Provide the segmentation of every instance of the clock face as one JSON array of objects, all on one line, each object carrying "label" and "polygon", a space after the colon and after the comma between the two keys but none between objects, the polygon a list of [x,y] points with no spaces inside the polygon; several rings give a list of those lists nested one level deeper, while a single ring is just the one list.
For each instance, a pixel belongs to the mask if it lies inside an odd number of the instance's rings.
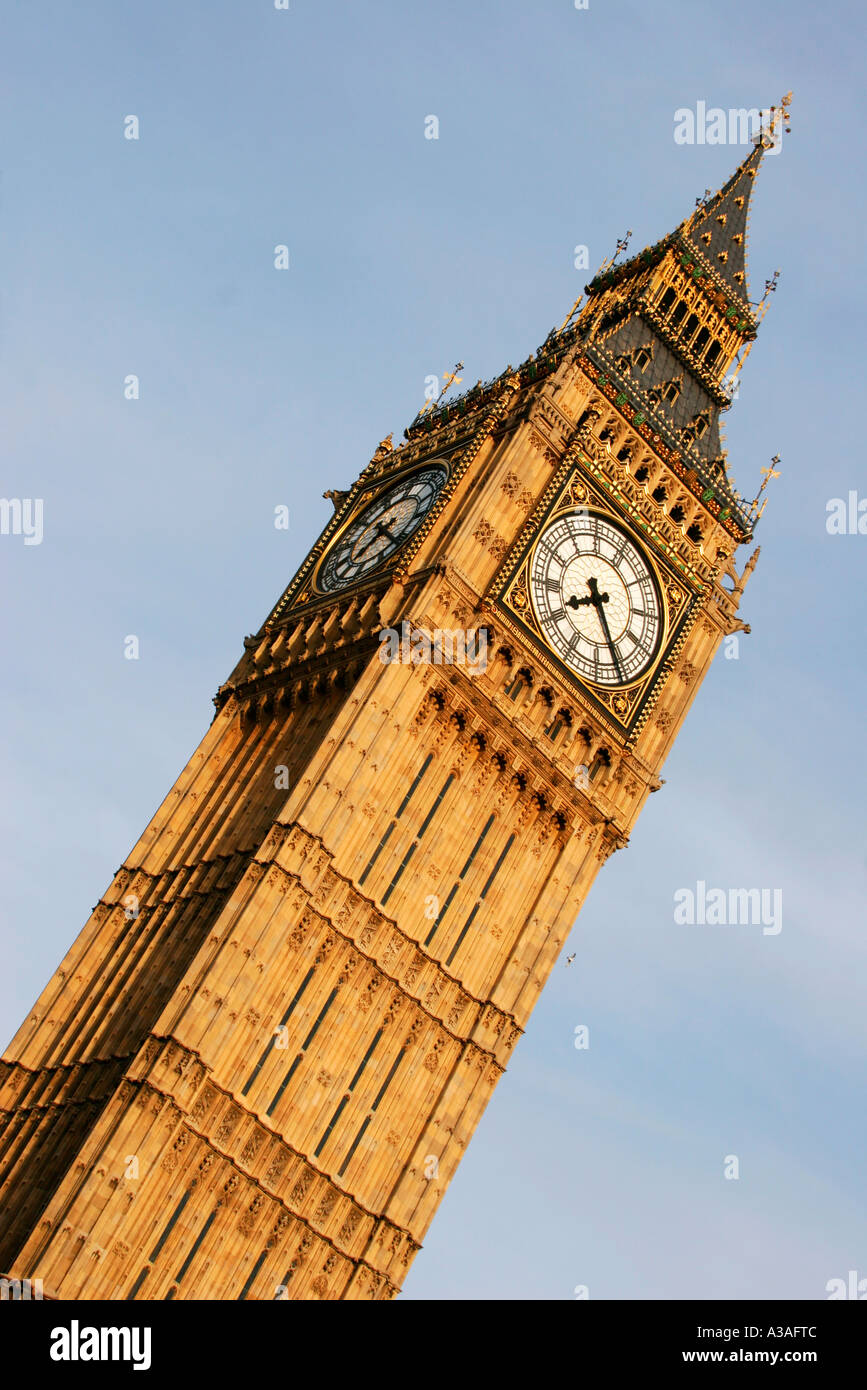
[{"label": "clock face", "polygon": [[662,613],[657,586],[647,560],[626,532],[606,516],[581,510],[555,518],[539,536],[530,563],[530,585],[533,608],[546,639],[563,664],[589,682],[609,687],[628,684],[642,676],[656,654],[662,630]]},{"label": "clock face", "polygon": [[345,588],[370,574],[406,542],[417,529],[434,504],[448,476],[447,469],[442,465],[432,465],[394,484],[361,511],[340,536],[328,554],[315,582],[321,591],[331,592]]}]

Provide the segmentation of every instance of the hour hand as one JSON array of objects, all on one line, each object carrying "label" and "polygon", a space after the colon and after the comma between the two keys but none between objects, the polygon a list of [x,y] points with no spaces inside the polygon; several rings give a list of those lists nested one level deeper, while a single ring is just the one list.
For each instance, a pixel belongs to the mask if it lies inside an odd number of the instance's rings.
[{"label": "hour hand", "polygon": [[572,596],[566,601],[567,605],[575,609],[581,606],[587,606],[591,605],[596,607],[608,601],[609,597],[608,593],[600,593],[598,587],[598,583],[595,577],[591,577],[586,580],[591,593],[588,596],[581,599]]}]

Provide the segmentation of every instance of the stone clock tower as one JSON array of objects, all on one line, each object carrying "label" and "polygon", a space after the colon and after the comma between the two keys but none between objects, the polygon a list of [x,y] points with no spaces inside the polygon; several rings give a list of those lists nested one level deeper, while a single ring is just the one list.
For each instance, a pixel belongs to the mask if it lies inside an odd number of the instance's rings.
[{"label": "stone clock tower", "polygon": [[[336,509],[303,565],[217,695],[211,727],[5,1052],[0,1069],[0,1271],[42,1281],[45,1295],[62,1299],[387,1299],[395,1296],[601,866],[627,839],[722,639],[735,630],[744,577],[733,557],[751,539],[757,504],[744,505],[730,478],[718,430],[729,378],[757,332],[745,280],[746,210],[763,151],[761,137],[728,183],[667,237],[592,280],[586,305],[519,367],[419,415],[397,448],[387,439]],[[475,633],[484,661],[383,659],[382,630]]]}]

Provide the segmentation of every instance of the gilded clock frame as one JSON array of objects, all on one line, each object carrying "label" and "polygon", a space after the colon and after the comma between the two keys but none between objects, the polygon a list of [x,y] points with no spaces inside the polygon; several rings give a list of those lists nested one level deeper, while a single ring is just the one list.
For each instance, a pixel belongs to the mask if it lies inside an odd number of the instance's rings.
[{"label": "gilded clock frame", "polygon": [[[700,605],[700,596],[671,565],[656,543],[652,530],[638,525],[573,459],[548,489],[528,519],[498,575],[490,594],[505,628],[522,640],[530,640],[545,668],[579,692],[625,739],[632,735],[657,698],[677,652]],[[644,557],[658,591],[660,603],[661,631],[653,658],[640,676],[617,687],[594,684],[567,667],[547,640],[533,608],[530,586],[530,570],[533,554],[540,537],[551,521],[581,509],[607,517],[629,536]]]},{"label": "gilded clock frame", "polygon": [[[396,561],[405,547],[409,545],[432,512],[436,509],[451,480],[453,471],[448,456],[433,455],[428,459],[418,462],[401,473],[393,475],[366,490],[356,500],[354,505],[329,537],[313,567],[309,579],[310,588],[315,599],[331,599],[353,588],[375,580],[385,573],[389,564]],[[401,484],[434,467],[440,467],[446,476],[430,507],[416,527],[382,562],[360,579],[352,580],[343,588],[327,590],[320,587],[319,578],[331,554],[340,544],[343,536],[365,511],[383,495]]]}]

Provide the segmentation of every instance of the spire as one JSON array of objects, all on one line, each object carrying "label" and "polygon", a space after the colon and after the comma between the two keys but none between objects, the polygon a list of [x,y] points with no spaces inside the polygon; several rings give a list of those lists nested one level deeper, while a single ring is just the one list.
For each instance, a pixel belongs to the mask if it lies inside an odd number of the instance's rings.
[{"label": "spire", "polygon": [[[758,502],[745,504],[729,476],[719,416],[732,402],[741,370],[778,277],[765,281],[765,294],[758,306],[750,300],[746,279],[746,243],[751,192],[764,152],[778,146],[782,128],[788,129],[789,93],[779,107],[769,109],[740,165],[718,192],[698,200],[695,210],[664,238],[626,261],[610,258],[586,287],[587,305],[576,304],[559,332],[561,337],[579,339],[581,352],[592,361],[617,400],[627,401],[653,432],[702,483],[702,496],[723,503],[726,515],[735,514],[745,535],[755,521]],[[626,249],[622,238],[616,253]]]},{"label": "spire", "polygon": [[745,255],[750,195],[764,151],[760,135],[751,150],[732,176],[715,195],[701,205],[682,225],[683,234],[736,294],[745,302],[748,298]]},{"label": "spire", "polygon": [[746,250],[750,197],[763,155],[767,149],[779,146],[783,128],[789,130],[789,106],[792,95],[790,91],[783,99],[780,106],[770,108],[767,122],[761,125],[754,137],[751,149],[730,178],[712,197],[701,201],[695,212],[681,224],[680,231],[736,294],[745,302],[749,301],[746,273]]}]

